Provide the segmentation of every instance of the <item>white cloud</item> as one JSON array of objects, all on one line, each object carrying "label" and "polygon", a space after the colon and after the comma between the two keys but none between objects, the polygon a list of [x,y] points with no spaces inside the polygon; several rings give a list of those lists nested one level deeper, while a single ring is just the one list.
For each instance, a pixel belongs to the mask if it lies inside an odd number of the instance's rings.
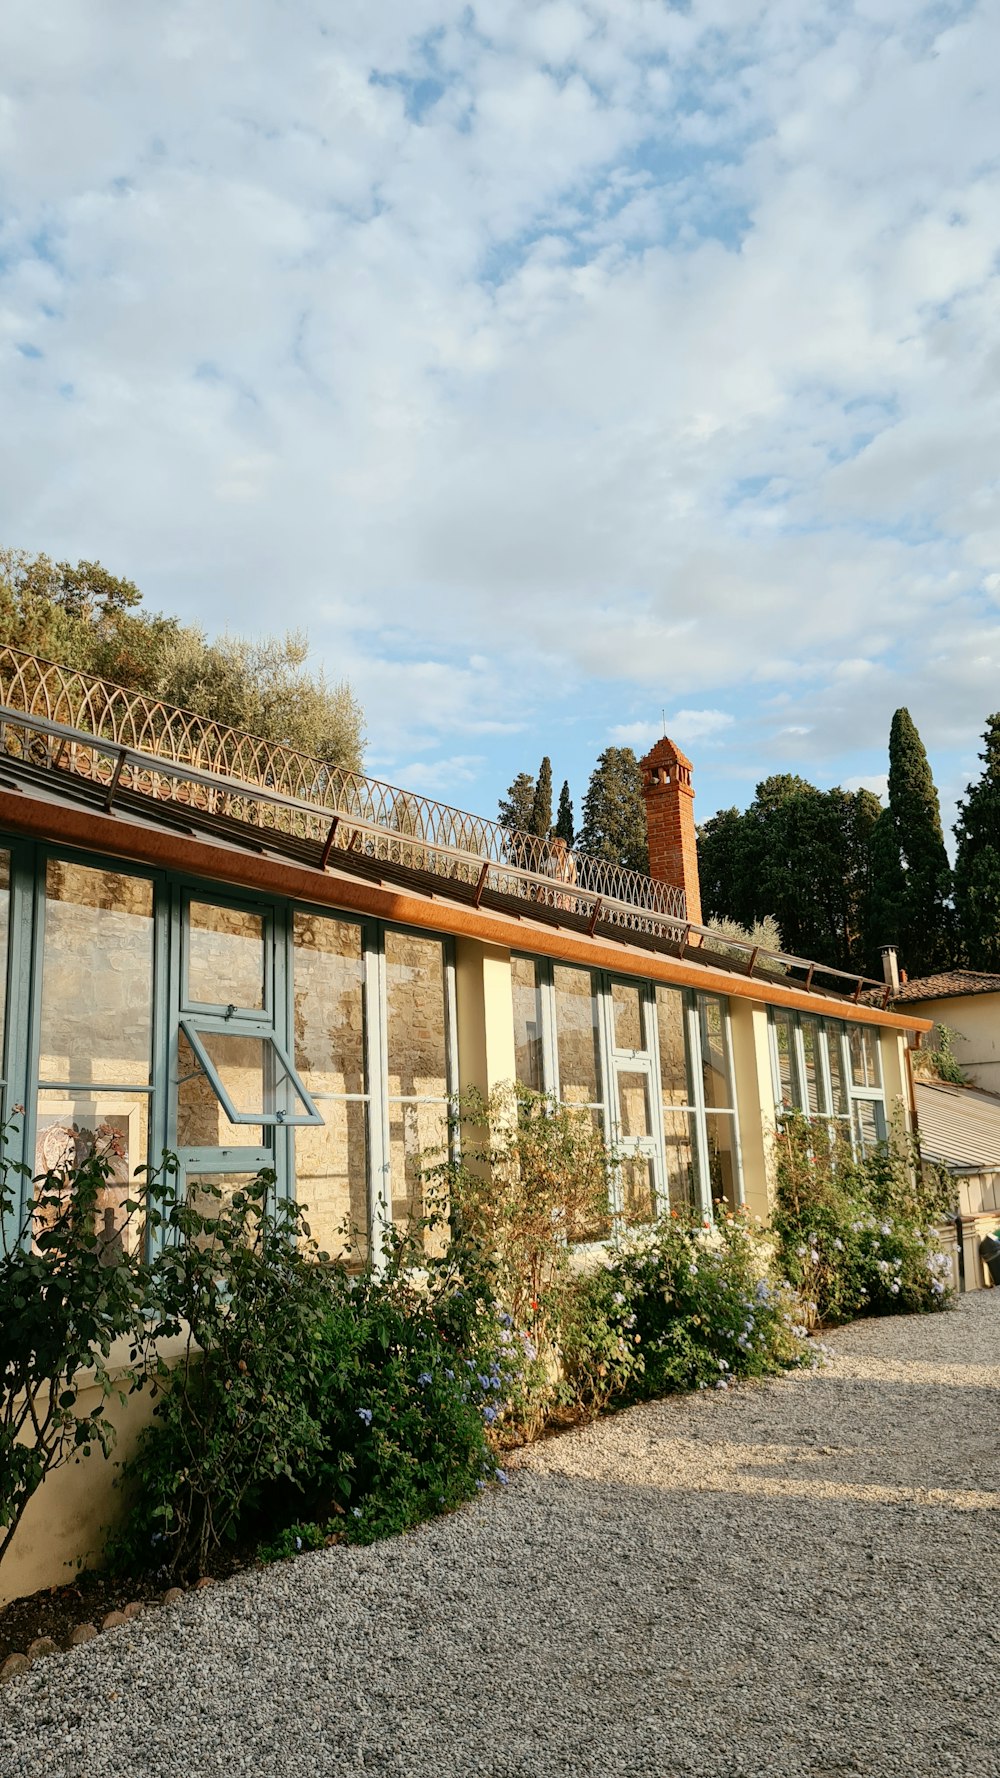
[{"label": "white cloud", "polygon": [[[0,146],[10,177],[0,236],[0,384],[8,457],[0,484],[0,535],[27,547],[100,558],[140,581],[151,599],[216,626],[307,624],[330,671],[355,678],[381,755],[444,773],[507,734],[547,735],[557,700],[617,696],[622,717],[667,705],[678,740],[727,743],[741,772],[751,732],[767,769],[769,699],[786,692],[776,753],[819,772],[849,744],[881,746],[896,703],[922,705],[926,738],[969,751],[969,725],[996,702],[999,537],[994,468],[1000,446],[1000,122],[986,70],[1000,59],[1000,14],[984,2],[830,8],[826,0],[693,0],[683,12],[634,0],[423,0],[312,11],[265,0],[164,0],[155,25],[119,0],[87,8],[52,0],[43,31],[28,0],[9,0],[0,27]],[[615,731],[658,735],[638,714]]]}]

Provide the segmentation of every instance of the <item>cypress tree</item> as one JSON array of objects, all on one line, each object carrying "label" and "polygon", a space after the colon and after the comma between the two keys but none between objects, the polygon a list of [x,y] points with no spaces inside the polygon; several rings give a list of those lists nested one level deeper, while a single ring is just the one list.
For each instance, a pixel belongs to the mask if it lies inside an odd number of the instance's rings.
[{"label": "cypress tree", "polygon": [[533,798],[529,832],[540,838],[548,838],[552,825],[552,770],[550,758],[545,755],[540,765]]},{"label": "cypress tree", "polygon": [[572,848],[574,841],[574,815],[573,804],[570,797],[568,781],[564,781],[559,797],[557,815],[553,834],[565,841],[567,847]]},{"label": "cypress tree", "polygon": [[577,839],[577,850],[585,855],[623,864],[641,871],[648,870],[648,848],[641,773],[634,751],[628,747],[610,747],[601,754],[591,776],[583,807],[583,825]]},{"label": "cypress tree", "polygon": [[[925,749],[907,708],[896,710],[890,730],[888,811],[890,832],[880,836],[879,877],[876,894],[879,921],[894,915],[898,930],[895,935],[904,965],[911,975],[922,975],[949,965],[954,959],[954,920],[951,906],[952,874],[944,844],[938,797]],[[903,878],[901,898],[899,890],[899,870]]]},{"label": "cypress tree", "polygon": [[502,827],[523,832],[530,832],[535,795],[535,779],[530,773],[520,772],[508,788],[507,797],[499,800],[499,820]]},{"label": "cypress tree", "polygon": [[968,785],[955,830],[958,845],[955,870],[955,901],[965,959],[972,968],[1000,971],[1000,712],[990,715],[984,735],[985,749],[980,755],[984,769],[978,782]]}]

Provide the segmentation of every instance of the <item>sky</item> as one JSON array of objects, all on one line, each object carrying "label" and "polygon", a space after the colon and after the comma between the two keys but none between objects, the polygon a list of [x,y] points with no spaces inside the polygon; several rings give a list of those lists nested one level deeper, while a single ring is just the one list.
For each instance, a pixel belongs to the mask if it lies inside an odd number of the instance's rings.
[{"label": "sky", "polygon": [[0,34],[0,542],[66,559],[95,558],[141,585],[148,603],[216,631],[307,630],[317,664],[350,680],[366,708],[369,771],[488,814],[514,775],[548,755],[579,806],[596,756],[611,743],[646,749],[666,729],[694,759],[697,818],[751,799],[756,781],[780,770],[820,783],[884,788],[890,715],[907,704],[930,752],[947,820],[976,763],[985,717],[1000,706],[1000,6],[944,0],[471,0],[4,0]]}]

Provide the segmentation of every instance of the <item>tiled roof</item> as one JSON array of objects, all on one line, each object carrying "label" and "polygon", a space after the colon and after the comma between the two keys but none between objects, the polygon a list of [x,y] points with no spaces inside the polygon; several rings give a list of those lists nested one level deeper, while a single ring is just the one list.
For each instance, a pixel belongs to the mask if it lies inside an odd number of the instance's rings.
[{"label": "tiled roof", "polygon": [[959,996],[992,993],[1000,993],[1000,975],[969,970],[952,970],[914,979],[901,985],[898,993],[893,996],[893,1004]]},{"label": "tiled roof", "polygon": [[944,1083],[917,1080],[913,1083],[922,1151],[930,1158],[960,1168],[991,1171],[1000,1169],[1000,1097],[970,1088]]}]

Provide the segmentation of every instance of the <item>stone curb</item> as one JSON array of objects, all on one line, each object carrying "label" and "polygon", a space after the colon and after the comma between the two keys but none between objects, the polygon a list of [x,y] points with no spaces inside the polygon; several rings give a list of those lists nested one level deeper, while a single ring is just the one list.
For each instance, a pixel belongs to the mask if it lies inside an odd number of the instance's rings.
[{"label": "stone curb", "polygon": [[[121,1609],[113,1610],[106,1615],[99,1627],[90,1622],[80,1623],[70,1632],[65,1646],[67,1650],[83,1645],[95,1639],[102,1633],[112,1630],[145,1614],[154,1602],[131,1601]],[[25,1673],[38,1661],[63,1651],[55,1640],[48,1636],[34,1638],[24,1653],[12,1652],[0,1665],[0,1685]],[[187,1596],[189,1590],[175,1586],[166,1590],[159,1603],[164,1606],[173,1606],[182,1602]],[[212,1585],[211,1577],[204,1577],[194,1584],[196,1589]]]}]

